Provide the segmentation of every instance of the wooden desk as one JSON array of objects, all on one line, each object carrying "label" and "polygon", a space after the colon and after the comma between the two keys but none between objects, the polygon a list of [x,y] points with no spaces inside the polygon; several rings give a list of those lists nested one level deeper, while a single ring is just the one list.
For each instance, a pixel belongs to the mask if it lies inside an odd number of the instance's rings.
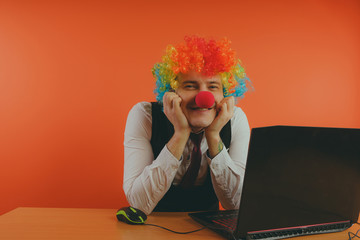
[{"label": "wooden desk", "polygon": [[[183,235],[175,234],[156,227],[143,225],[129,225],[117,221],[115,214],[117,209],[90,209],[48,208],[18,208],[10,212],[0,216],[0,239],[3,240],[46,240],[70,240],[74,239],[79,240],[83,239],[90,240],[94,239],[101,240],[117,240],[158,239],[156,240],[169,239],[173,240],[182,239],[205,239],[209,240],[214,239],[220,240],[225,239],[210,230],[206,229],[195,233]],[[147,223],[156,224],[178,231],[191,231],[202,227],[184,213],[153,213],[148,218]],[[302,237],[292,238],[295,240],[324,240],[328,239],[335,240],[348,240],[347,233],[349,231],[356,232],[360,227],[357,225],[343,232]]]}]

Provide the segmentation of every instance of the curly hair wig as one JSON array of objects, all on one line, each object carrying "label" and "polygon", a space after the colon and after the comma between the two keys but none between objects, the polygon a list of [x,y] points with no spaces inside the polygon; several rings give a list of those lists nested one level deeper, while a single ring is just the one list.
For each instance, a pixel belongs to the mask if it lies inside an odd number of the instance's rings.
[{"label": "curly hair wig", "polygon": [[152,70],[153,75],[156,81],[156,87],[154,91],[157,101],[162,102],[163,95],[168,91],[177,89],[178,85],[178,74],[183,73],[187,73],[192,70],[196,71],[206,76],[213,76],[218,74],[221,78],[223,89],[224,97],[233,96],[236,98],[242,98],[244,93],[248,91],[248,85],[251,83],[245,72],[240,60],[236,58],[236,53],[230,46],[231,42],[226,38],[216,41],[212,39],[207,41],[206,39],[196,36],[185,36],[185,42],[175,45],[168,45],[165,54],[162,58],[161,62],[155,64]]}]

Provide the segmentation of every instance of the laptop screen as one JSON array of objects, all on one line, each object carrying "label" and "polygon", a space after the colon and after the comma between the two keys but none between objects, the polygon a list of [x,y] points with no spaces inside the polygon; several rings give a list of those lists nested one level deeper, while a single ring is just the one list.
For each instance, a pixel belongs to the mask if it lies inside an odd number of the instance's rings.
[{"label": "laptop screen", "polygon": [[246,172],[238,218],[238,226],[235,233],[236,236],[245,237],[247,232],[293,227],[350,220],[356,223],[360,209],[360,129],[322,128],[308,127],[274,126],[275,127],[253,128],[250,142]]}]

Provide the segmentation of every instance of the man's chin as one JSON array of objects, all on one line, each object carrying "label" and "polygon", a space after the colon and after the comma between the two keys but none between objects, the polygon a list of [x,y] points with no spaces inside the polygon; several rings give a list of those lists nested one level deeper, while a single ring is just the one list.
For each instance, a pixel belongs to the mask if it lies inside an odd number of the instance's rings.
[{"label": "man's chin", "polygon": [[189,124],[192,130],[192,132],[198,132],[208,127],[213,121],[215,117],[213,114],[209,114],[209,112],[204,115],[199,115],[201,116],[195,115],[191,115],[187,117]]}]

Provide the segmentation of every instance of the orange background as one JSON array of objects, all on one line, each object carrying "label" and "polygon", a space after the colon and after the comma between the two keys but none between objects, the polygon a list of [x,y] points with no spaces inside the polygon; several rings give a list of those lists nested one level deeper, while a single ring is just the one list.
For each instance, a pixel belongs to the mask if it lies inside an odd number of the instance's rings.
[{"label": "orange background", "polygon": [[256,89],[238,103],[247,114],[251,127],[281,124],[311,126],[346,127],[360,128],[360,1],[355,0],[239,1],[192,0],[188,1],[70,1],[31,1],[1,0],[0,5],[0,214],[20,206],[65,207],[118,208],[127,204],[122,188],[123,166],[123,134],[128,112],[134,104],[140,101],[152,101],[154,84],[150,69],[159,60],[167,44],[180,42],[185,35],[197,34],[218,39],[225,36],[231,39]]}]

